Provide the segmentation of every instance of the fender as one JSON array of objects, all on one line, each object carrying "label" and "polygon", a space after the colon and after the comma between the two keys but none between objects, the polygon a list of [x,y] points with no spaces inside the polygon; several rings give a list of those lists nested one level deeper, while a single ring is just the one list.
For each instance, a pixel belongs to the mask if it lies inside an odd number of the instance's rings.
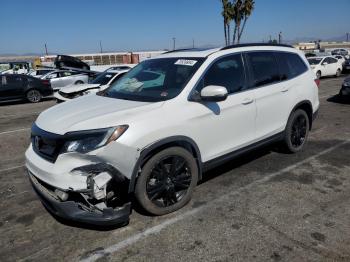
[{"label": "fender", "polygon": [[288,121],[291,115],[296,109],[301,108],[306,105],[308,106],[306,107],[310,107],[311,111],[310,113],[309,110],[305,110],[309,118],[309,121],[310,125],[309,129],[310,131],[312,127],[312,123],[315,118],[316,118],[317,113],[316,111],[314,115],[312,103],[308,100],[305,100],[298,102],[293,108],[291,111],[287,121]]},{"label": "fender", "polygon": [[195,141],[192,139],[186,136],[172,136],[160,140],[156,142],[149,145],[142,149],[139,157],[135,165],[130,179],[129,188],[128,192],[133,194],[135,187],[136,179],[142,165],[152,151],[162,147],[163,146],[167,144],[172,144],[183,143],[190,144],[193,149],[195,150],[195,154],[196,154],[195,158],[197,162],[199,174],[198,180],[202,180],[202,163],[200,151]]}]

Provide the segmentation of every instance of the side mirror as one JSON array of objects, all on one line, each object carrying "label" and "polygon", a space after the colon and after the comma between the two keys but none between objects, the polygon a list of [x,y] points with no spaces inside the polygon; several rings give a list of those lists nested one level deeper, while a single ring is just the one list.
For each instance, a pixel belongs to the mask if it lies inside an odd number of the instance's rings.
[{"label": "side mirror", "polygon": [[200,97],[202,101],[213,102],[217,102],[226,100],[227,96],[228,96],[228,92],[226,88],[222,86],[210,85],[203,88],[200,93]]},{"label": "side mirror", "polygon": [[328,65],[328,63],[327,62],[323,62],[322,65]]}]

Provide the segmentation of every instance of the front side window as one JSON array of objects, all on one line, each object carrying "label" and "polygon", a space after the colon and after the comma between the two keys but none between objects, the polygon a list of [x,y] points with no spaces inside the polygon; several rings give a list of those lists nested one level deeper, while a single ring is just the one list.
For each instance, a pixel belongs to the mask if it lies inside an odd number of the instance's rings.
[{"label": "front side window", "polygon": [[226,88],[229,94],[233,93],[238,92],[244,89],[245,85],[245,73],[241,54],[236,54],[234,55],[228,56],[220,59],[213,63],[205,74],[200,83],[196,89],[199,93],[205,86],[213,85],[222,86]]},{"label": "front side window", "polygon": [[253,76],[253,86],[258,87],[274,83],[280,81],[280,77],[277,64],[274,56],[273,52],[253,52],[251,53],[247,53],[247,57],[250,64]]},{"label": "front side window", "polygon": [[332,64],[333,64],[338,62],[339,61],[333,58],[329,58],[329,63]]},{"label": "front side window", "polygon": [[203,62],[205,58],[161,58],[157,59],[151,59],[142,62],[132,69],[105,91],[103,95],[114,98],[129,100],[154,102],[168,100],[177,96],[182,90]]}]

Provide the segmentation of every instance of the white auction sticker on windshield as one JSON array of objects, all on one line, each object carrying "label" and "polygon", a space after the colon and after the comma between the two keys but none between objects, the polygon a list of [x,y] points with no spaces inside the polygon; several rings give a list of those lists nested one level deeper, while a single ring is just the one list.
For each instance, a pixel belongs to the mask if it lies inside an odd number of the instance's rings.
[{"label": "white auction sticker on windshield", "polygon": [[180,59],[176,61],[175,64],[178,65],[194,66],[195,65],[197,61],[195,60],[188,60],[184,59]]}]

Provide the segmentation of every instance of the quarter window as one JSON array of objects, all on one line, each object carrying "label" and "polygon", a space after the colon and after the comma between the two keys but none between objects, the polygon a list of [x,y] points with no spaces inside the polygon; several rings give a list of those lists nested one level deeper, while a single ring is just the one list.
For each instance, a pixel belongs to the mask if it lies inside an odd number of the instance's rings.
[{"label": "quarter window", "polygon": [[238,92],[244,89],[245,85],[245,74],[241,54],[237,54],[225,57],[213,63],[209,69],[205,74],[202,80],[200,85],[197,87],[197,91],[201,92],[201,89],[207,86],[211,85],[224,86],[228,91],[228,93],[233,93]]},{"label": "quarter window", "polygon": [[280,77],[277,64],[275,60],[273,52],[254,52],[250,53],[247,53],[248,60],[250,64],[253,76],[253,87],[259,87],[265,85],[274,83],[280,81]]}]

